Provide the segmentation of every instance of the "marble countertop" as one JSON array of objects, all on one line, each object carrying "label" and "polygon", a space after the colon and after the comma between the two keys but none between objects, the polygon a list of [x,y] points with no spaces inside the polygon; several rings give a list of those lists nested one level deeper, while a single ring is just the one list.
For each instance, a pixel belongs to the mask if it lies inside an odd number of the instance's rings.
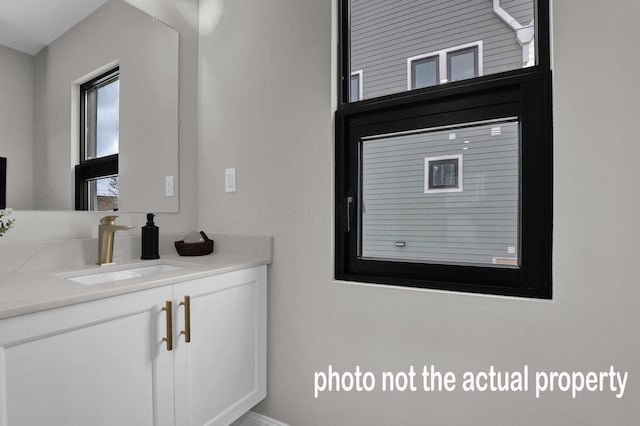
[{"label": "marble countertop", "polygon": [[[181,257],[176,254],[161,254],[161,259],[143,261],[139,259],[118,262],[117,264],[105,266],[90,265],[5,272],[0,277],[0,319],[26,314],[83,302],[129,293],[223,273],[264,265],[271,264],[271,252],[268,250],[249,253],[225,252],[218,252],[210,255],[194,257]],[[71,277],[108,272],[137,267],[148,267],[156,264],[168,264],[182,267],[179,269],[140,277],[89,285],[81,284],[67,279]]]}]

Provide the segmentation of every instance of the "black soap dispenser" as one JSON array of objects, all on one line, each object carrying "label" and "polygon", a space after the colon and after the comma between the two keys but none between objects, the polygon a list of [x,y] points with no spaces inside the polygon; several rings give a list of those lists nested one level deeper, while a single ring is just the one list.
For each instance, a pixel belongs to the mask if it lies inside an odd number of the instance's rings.
[{"label": "black soap dispenser", "polygon": [[148,259],[159,259],[160,257],[158,252],[159,242],[159,228],[154,223],[154,214],[148,212],[147,217],[147,221],[146,225],[142,227],[142,254],[141,259],[147,260]]}]

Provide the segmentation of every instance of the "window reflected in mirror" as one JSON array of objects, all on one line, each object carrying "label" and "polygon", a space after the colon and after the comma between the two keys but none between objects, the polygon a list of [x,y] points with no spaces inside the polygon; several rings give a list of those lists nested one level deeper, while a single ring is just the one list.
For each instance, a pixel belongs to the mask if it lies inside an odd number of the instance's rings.
[{"label": "window reflected in mirror", "polygon": [[118,211],[118,194],[119,118],[119,82],[121,78],[117,67],[85,83],[80,86],[80,161],[76,168],[76,210],[103,211]]}]

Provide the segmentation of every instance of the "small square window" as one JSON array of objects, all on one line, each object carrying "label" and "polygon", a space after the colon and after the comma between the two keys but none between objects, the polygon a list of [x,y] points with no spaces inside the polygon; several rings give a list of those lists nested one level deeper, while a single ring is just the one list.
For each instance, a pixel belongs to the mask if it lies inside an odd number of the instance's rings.
[{"label": "small square window", "polygon": [[467,48],[449,52],[447,54],[447,59],[448,81],[456,81],[463,80],[479,76],[478,57],[478,47],[474,46],[474,47]]},{"label": "small square window", "polygon": [[415,89],[437,85],[439,82],[439,60],[438,56],[425,57],[427,58],[416,59],[411,61],[411,85],[410,89]]},{"label": "small square window", "polygon": [[453,155],[455,156],[435,157],[425,158],[425,184],[424,193],[453,192],[462,192],[462,155]]}]

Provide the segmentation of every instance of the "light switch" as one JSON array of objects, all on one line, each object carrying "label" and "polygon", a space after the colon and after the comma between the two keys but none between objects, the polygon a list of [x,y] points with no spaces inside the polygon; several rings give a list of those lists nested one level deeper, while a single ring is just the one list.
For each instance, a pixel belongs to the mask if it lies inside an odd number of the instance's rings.
[{"label": "light switch", "polygon": [[229,193],[232,192],[236,192],[236,169],[234,168],[227,168],[229,169],[225,169],[225,192]]},{"label": "light switch", "polygon": [[165,196],[168,197],[173,197],[174,195],[174,176],[166,176],[165,179]]}]

